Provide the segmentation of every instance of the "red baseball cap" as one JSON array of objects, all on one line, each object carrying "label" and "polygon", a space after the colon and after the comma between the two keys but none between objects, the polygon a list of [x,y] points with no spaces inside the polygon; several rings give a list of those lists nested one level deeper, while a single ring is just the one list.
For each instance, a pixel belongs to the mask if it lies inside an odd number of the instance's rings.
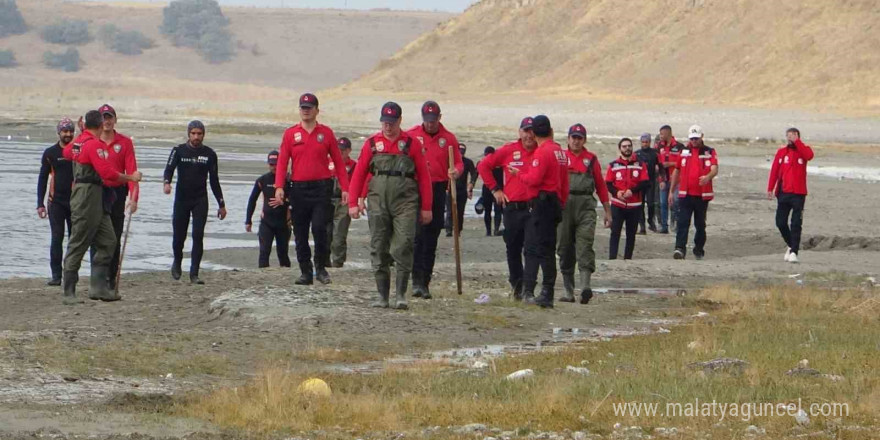
[{"label": "red baseball cap", "polygon": [[107,114],[111,114],[114,118],[117,116],[114,108],[108,104],[103,104],[98,110],[102,115]]}]

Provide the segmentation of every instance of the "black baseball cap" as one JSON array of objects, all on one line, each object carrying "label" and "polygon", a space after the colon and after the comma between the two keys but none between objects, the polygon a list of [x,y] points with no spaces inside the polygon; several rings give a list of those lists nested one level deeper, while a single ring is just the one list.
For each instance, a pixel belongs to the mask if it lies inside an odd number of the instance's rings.
[{"label": "black baseball cap", "polygon": [[524,118],[523,118],[520,125],[520,129],[527,130],[531,130],[533,126],[533,118],[529,116]]},{"label": "black baseball cap", "polygon": [[107,114],[111,114],[115,119],[116,115],[116,112],[114,108],[108,104],[103,104],[98,110],[102,115]]},{"label": "black baseball cap", "polygon": [[350,149],[352,148],[351,141],[346,137],[342,137],[338,139],[337,144],[339,149]]},{"label": "black baseball cap", "polygon": [[439,104],[434,101],[426,101],[423,105],[421,111],[423,120],[427,122],[434,122],[438,120],[440,116],[441,112]]},{"label": "black baseball cap", "polygon": [[310,93],[306,93],[300,96],[299,103],[299,107],[308,107],[310,108],[317,107],[319,104],[318,98],[314,94]]},{"label": "black baseball cap", "polygon": [[401,117],[402,113],[402,109],[397,103],[393,102],[388,102],[383,105],[381,111],[380,118],[380,122],[394,122],[398,121]]},{"label": "black baseball cap", "polygon": [[267,161],[269,165],[276,165],[278,161],[279,156],[279,152],[277,150],[273,150],[268,154]]},{"label": "black baseball cap", "polygon": [[586,130],[585,128],[582,124],[578,123],[573,125],[569,128],[568,136],[572,136],[585,138],[586,136]]},{"label": "black baseball cap", "polygon": [[538,115],[533,118],[533,122],[532,129],[536,135],[541,136],[548,135],[552,129],[549,118],[545,115]]},{"label": "black baseball cap", "polygon": [[487,146],[484,150],[484,156],[487,156],[496,152],[495,148],[491,146]]}]

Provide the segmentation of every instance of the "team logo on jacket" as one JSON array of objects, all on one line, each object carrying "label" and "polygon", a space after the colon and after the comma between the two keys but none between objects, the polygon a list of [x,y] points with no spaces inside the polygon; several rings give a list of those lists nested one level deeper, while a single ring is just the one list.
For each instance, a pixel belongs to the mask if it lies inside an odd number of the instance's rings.
[{"label": "team logo on jacket", "polygon": [[803,159],[801,158],[798,159],[798,164],[801,165],[805,164],[804,163]]},{"label": "team logo on jacket", "polygon": [[590,160],[585,158],[585,159],[582,160],[583,163],[585,167],[588,167],[590,162]]},{"label": "team logo on jacket", "polygon": [[324,135],[322,134],[318,134],[317,136],[317,140],[319,143],[323,143],[324,139]]},{"label": "team logo on jacket", "polygon": [[521,152],[519,151],[515,151],[513,154],[513,160],[517,161],[521,160]]},{"label": "team logo on jacket", "polygon": [[376,147],[377,151],[382,152],[384,151],[385,147],[384,142],[382,141],[377,141],[376,143]]},{"label": "team logo on jacket", "polygon": [[417,136],[417,140],[418,139],[420,143],[424,145],[425,141],[424,143],[424,137],[420,136]]},{"label": "team logo on jacket", "polygon": [[539,163],[538,159],[534,159],[532,162],[532,166],[535,167],[537,167]]},{"label": "team logo on jacket", "polygon": [[444,148],[446,146],[447,142],[445,138],[441,138],[440,140],[439,138],[438,144],[440,148]]},{"label": "team logo on jacket", "polygon": [[633,172],[633,176],[636,178],[640,177],[639,176],[639,172],[640,171],[636,170]]},{"label": "team logo on jacket", "polygon": [[331,161],[328,166],[329,170],[331,171],[335,170],[335,166],[334,162]]},{"label": "team logo on jacket", "polygon": [[113,147],[113,149],[117,154],[120,153],[121,149],[122,148],[120,144],[115,144]]},{"label": "team logo on jacket", "polygon": [[706,167],[707,167],[711,166],[711,162],[710,160],[706,160],[704,163]]},{"label": "team logo on jacket", "polygon": [[406,146],[406,142],[402,140],[399,140],[398,143],[398,149],[402,151],[405,147]]},{"label": "team logo on jacket", "polygon": [[623,178],[623,177],[622,173],[618,171],[616,174],[616,180],[622,180]]},{"label": "team logo on jacket", "polygon": [[97,152],[98,156],[102,159],[106,160],[108,156],[107,151],[103,149],[98,149]]},{"label": "team logo on jacket", "polygon": [[294,141],[298,143],[302,141],[302,134],[298,132],[295,132],[294,135]]},{"label": "team logo on jacket", "polygon": [[790,157],[789,156],[785,156],[784,161],[787,165],[790,161]]}]

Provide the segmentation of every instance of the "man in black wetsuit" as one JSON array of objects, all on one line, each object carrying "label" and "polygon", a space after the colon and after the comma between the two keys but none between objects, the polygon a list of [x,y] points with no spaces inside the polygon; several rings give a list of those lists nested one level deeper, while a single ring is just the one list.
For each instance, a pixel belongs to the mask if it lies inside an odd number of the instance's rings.
[{"label": "man in black wetsuit", "polygon": [[188,126],[188,142],[173,148],[164,172],[164,194],[170,194],[173,175],[178,168],[178,181],[176,187],[173,212],[173,251],[174,259],[171,271],[174,280],[180,279],[182,271],[183,248],[191,215],[193,222],[192,235],[193,243],[191,253],[190,280],[193,284],[205,284],[199,278],[199,269],[203,251],[203,237],[208,214],[208,199],[206,182],[210,177],[210,186],[219,206],[217,217],[221,220],[225,219],[227,213],[219,180],[217,155],[211,148],[204,145],[205,128],[201,121],[191,121]]},{"label": "man in black wetsuit", "polygon": [[268,156],[269,171],[257,179],[248,201],[245,223],[246,231],[252,233],[252,217],[256,207],[257,200],[262,193],[263,199],[263,205],[260,217],[260,224],[258,232],[260,247],[258,264],[260,268],[269,267],[269,260],[274,240],[276,244],[276,253],[281,267],[290,267],[291,263],[288,252],[291,233],[288,216],[289,210],[289,203],[275,199],[275,191],[276,169],[279,155],[278,151],[271,151]]},{"label": "man in black wetsuit", "polygon": [[[73,169],[71,161],[63,157],[63,148],[73,141],[75,129],[74,121],[64,118],[57,126],[59,141],[45,150],[42,156],[37,189],[38,206],[36,211],[41,219],[49,219],[51,234],[50,257],[51,279],[47,284],[51,286],[60,286],[62,282],[62,265],[64,229],[66,224],[69,237],[71,226],[71,216],[70,199],[73,182]],[[44,203],[47,191],[48,184],[48,210]]]},{"label": "man in black wetsuit", "polygon": [[[466,145],[460,142],[459,147],[463,161],[464,171],[455,181],[456,188],[459,232],[463,229],[463,220],[465,207],[468,199],[473,199],[473,188],[478,176],[474,162],[465,156],[466,150]],[[446,237],[452,237],[453,228],[451,202],[451,194],[446,201],[446,216],[445,221]]]}]

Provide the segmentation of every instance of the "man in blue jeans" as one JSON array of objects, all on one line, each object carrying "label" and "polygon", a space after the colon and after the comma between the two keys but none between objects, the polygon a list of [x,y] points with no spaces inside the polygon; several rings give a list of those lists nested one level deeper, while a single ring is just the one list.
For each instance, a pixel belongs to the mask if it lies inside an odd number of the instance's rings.
[{"label": "man in blue jeans", "polygon": [[659,233],[665,234],[669,234],[669,221],[671,217],[674,226],[678,209],[678,198],[673,198],[672,212],[670,217],[670,207],[668,202],[670,189],[674,195],[677,188],[670,188],[671,177],[684,145],[676,140],[669,125],[665,125],[660,128],[659,137],[656,148],[659,152],[659,156],[658,160],[661,166],[665,170],[660,172],[660,228]]}]

